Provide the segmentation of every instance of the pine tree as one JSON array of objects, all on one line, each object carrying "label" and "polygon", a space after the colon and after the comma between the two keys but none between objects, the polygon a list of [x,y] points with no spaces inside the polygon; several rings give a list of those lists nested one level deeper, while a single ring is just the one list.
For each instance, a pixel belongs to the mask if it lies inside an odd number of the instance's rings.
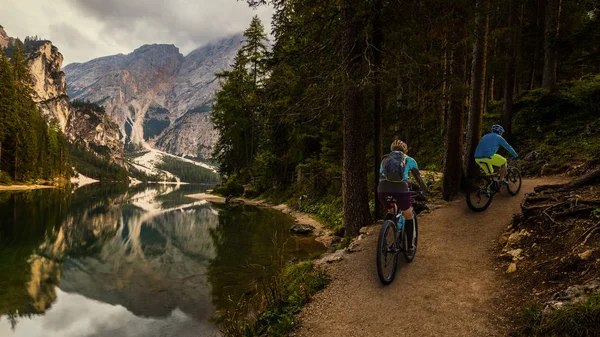
[{"label": "pine tree", "polygon": [[342,64],[344,68],[344,91],[343,124],[344,145],[343,160],[342,188],[345,230],[347,235],[354,236],[358,235],[360,228],[368,224],[368,205],[366,179],[366,166],[363,160],[366,156],[365,152],[364,125],[364,94],[361,82],[365,75],[362,54],[364,49],[362,34],[363,23],[360,14],[361,0],[341,0],[343,30],[343,45]]},{"label": "pine tree", "polygon": [[466,144],[466,150],[464,161],[464,169],[466,177],[471,177],[476,174],[477,168],[474,159],[475,150],[481,137],[485,86],[484,81],[486,77],[487,61],[487,48],[489,24],[489,8],[490,0],[477,0],[476,4],[477,8],[476,19],[476,39],[473,45],[473,56],[471,72],[471,83],[469,104],[468,126]]},{"label": "pine tree", "polygon": [[216,75],[223,82],[221,91],[217,93],[216,100],[211,116],[216,129],[220,132],[218,141],[213,152],[213,158],[220,163],[220,174],[226,177],[239,173],[244,168],[250,168],[258,152],[260,136],[262,132],[259,119],[263,119],[262,82],[266,73],[265,63],[267,58],[267,50],[265,45],[266,37],[263,26],[259,18],[255,15],[244,35],[246,39],[236,56],[231,70]]},{"label": "pine tree", "polygon": [[266,68],[267,48],[265,44],[268,40],[262,22],[256,14],[252,20],[249,27],[245,31],[243,35],[246,39],[242,48],[241,49],[247,60],[249,69],[249,73],[253,81],[255,87],[259,87],[266,73]]}]

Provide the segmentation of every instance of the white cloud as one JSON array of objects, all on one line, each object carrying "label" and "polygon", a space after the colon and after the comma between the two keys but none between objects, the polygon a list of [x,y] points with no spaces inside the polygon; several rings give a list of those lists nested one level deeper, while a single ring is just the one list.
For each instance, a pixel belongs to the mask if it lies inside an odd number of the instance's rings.
[{"label": "white cloud", "polygon": [[35,315],[30,318],[19,318],[14,332],[8,320],[3,317],[0,321],[0,336],[27,337],[43,336],[48,337],[68,337],[91,336],[105,337],[124,336],[156,337],[168,335],[185,336],[202,336],[213,335],[216,329],[211,323],[197,321],[177,308],[168,316],[160,318],[149,318],[136,316],[125,308],[121,306],[108,304],[89,299],[81,295],[67,293],[56,287],[57,301],[44,315]]},{"label": "white cloud", "polygon": [[127,54],[143,44],[159,43],[174,44],[185,54],[213,40],[243,31],[248,25],[253,15],[259,15],[268,31],[273,10],[269,8],[250,9],[245,1],[227,0],[94,0],[55,0],[50,2],[45,0],[4,0],[0,14],[0,25],[4,26],[9,36],[23,38],[29,35],[36,35],[52,41],[64,55],[65,65],[72,62],[84,62],[97,57],[121,53]]}]

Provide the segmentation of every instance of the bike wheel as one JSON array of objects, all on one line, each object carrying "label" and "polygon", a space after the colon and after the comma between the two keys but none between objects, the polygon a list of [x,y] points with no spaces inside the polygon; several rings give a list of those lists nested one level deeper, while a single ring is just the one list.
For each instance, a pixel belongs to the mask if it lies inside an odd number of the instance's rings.
[{"label": "bike wheel", "polygon": [[514,196],[517,195],[521,188],[522,184],[521,174],[519,170],[515,167],[511,167],[508,171],[507,176],[507,183],[508,181],[507,189],[510,194]]},{"label": "bike wheel", "polygon": [[[413,261],[416,255],[418,243],[418,222],[416,214],[413,211],[414,237],[414,250],[411,252],[408,251],[408,249],[405,249],[403,254],[405,259],[407,263],[409,263]],[[406,233],[403,236],[405,247],[408,247],[408,243],[410,239],[406,237]],[[403,231],[404,234],[407,231]]]},{"label": "bike wheel", "polygon": [[395,222],[388,220],[382,224],[379,235],[377,247],[377,267],[378,275],[382,284],[388,285],[394,280],[397,265],[398,253],[398,248],[396,244],[396,239],[397,231]]},{"label": "bike wheel", "polygon": [[477,212],[483,211],[488,208],[491,203],[493,196],[495,192],[490,178],[483,176],[478,176],[471,180],[466,196],[466,201],[469,208],[474,211]]}]

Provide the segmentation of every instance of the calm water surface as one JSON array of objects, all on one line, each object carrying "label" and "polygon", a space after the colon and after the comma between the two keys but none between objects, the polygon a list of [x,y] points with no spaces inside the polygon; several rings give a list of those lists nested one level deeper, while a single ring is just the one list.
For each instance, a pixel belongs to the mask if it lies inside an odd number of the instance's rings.
[{"label": "calm water surface", "polygon": [[188,198],[184,195],[205,191],[203,186],[139,185],[134,187],[93,184],[73,191],[61,190],[43,190],[20,192],[0,192],[0,337],[73,336],[200,336],[219,335],[212,318],[241,298],[256,291],[258,285],[272,273],[278,261],[305,257],[323,251],[323,247],[311,238],[290,235],[289,229],[294,220],[278,212],[249,206],[230,208]]}]

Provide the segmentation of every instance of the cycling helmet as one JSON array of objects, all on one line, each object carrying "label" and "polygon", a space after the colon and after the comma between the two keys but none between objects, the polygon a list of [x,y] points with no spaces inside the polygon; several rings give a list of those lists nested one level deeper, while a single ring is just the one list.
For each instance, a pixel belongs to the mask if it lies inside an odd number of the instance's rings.
[{"label": "cycling helmet", "polygon": [[494,132],[499,133],[504,133],[504,129],[500,125],[496,124],[494,125],[493,125],[491,129],[493,133]]},{"label": "cycling helmet", "polygon": [[400,151],[404,153],[406,153],[408,150],[407,144],[400,140],[397,139],[392,142],[391,147],[390,146],[391,151]]}]

